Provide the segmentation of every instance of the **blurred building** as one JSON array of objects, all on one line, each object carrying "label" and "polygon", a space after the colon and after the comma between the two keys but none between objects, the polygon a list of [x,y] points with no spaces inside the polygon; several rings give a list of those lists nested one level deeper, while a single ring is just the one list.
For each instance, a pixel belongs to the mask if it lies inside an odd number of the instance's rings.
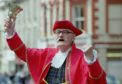
[{"label": "blurred building", "polygon": [[[53,23],[57,20],[67,19],[71,21],[75,26],[81,30],[85,30],[83,34],[77,37],[76,41],[76,45],[81,49],[83,45],[87,44],[91,44],[95,45],[98,50],[99,54],[99,59],[102,66],[106,72],[114,75],[120,79],[122,80],[122,72],[121,74],[122,66],[122,1],[120,0],[21,0],[10,0],[13,1],[19,5],[23,8],[23,11],[19,14],[17,19],[16,30],[19,34],[22,39],[27,46],[28,47],[44,48],[45,47],[55,47],[55,41],[54,37],[55,37],[52,31]],[[10,70],[10,68],[4,67],[3,63],[9,66],[12,65],[14,70],[14,68],[15,58],[16,60],[14,53],[11,52],[6,45],[4,34],[2,33],[2,29],[0,29],[0,71]],[[0,14],[7,14],[7,6],[5,6],[5,8],[0,9]],[[10,60],[6,63],[4,63],[3,59],[11,59],[9,58],[10,54],[13,58],[11,62]],[[18,64],[22,62],[18,61],[17,61]],[[7,58],[3,58],[6,57],[7,55]],[[20,1],[22,2],[17,2]],[[0,16],[1,19],[1,15]]]},{"label": "blurred building", "polygon": [[[93,32],[92,30],[93,34],[92,36],[93,42],[93,44],[97,46],[98,50],[99,49],[101,62],[103,63],[103,66],[106,66],[106,71],[108,74],[112,74],[116,76],[118,78],[122,80],[122,75],[121,77],[122,73],[121,74],[122,66],[122,1],[120,0],[95,0],[97,1],[93,3],[93,14],[92,18],[93,22],[92,28],[93,26]],[[98,3],[99,4],[94,4],[94,3]],[[102,58],[103,57],[105,58]]]}]

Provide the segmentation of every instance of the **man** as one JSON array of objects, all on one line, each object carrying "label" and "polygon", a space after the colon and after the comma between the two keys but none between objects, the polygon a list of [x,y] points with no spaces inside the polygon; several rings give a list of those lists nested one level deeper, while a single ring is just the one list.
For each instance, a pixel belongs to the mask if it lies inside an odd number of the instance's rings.
[{"label": "man", "polygon": [[64,20],[60,21],[56,21],[53,28],[53,31],[56,36],[57,44],[57,48],[47,48],[43,49],[27,48],[22,41],[18,35],[14,30],[15,24],[15,18],[8,19],[5,23],[5,28],[7,35],[7,41],[9,46],[11,50],[13,50],[20,59],[26,62],[27,62],[30,73],[35,83],[36,84],[106,84],[106,77],[105,73],[99,64],[96,55],[96,50],[92,47],[89,48],[85,53],[81,50],[77,48],[76,47],[74,41],[76,36],[77,36],[83,33],[81,31],[73,25],[70,21]]}]

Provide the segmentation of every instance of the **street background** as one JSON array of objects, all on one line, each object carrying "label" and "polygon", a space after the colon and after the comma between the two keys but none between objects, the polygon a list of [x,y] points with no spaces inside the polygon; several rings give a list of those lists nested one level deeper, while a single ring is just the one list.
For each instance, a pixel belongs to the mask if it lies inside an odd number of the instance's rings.
[{"label": "street background", "polygon": [[[28,71],[26,63],[17,58],[15,54],[8,48],[6,41],[6,37],[4,31],[4,21],[7,17],[8,15],[8,11],[11,4],[13,5],[16,4],[22,7],[23,11],[17,16],[16,26],[16,30],[27,47],[40,48],[51,47],[55,47],[55,42],[56,42],[54,38],[55,37],[52,31],[52,28],[55,21],[58,20],[66,19],[71,21],[77,28],[84,31],[83,34],[77,37],[75,42],[78,48],[82,49],[82,46],[87,44],[91,44],[95,46],[99,52],[98,57],[100,63],[107,74],[107,78],[108,84],[122,84],[122,72],[121,74],[122,68],[122,0],[0,0],[0,84],[33,84],[33,80],[32,80],[29,72]],[[2,83],[2,82],[4,79],[8,81],[4,83]]]}]

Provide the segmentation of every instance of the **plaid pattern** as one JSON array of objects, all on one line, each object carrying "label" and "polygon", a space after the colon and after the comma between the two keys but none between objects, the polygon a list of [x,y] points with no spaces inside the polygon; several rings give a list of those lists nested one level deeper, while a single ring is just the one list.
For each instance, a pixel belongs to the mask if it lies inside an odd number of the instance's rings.
[{"label": "plaid pattern", "polygon": [[57,68],[51,67],[47,75],[46,80],[48,83],[49,84],[59,84],[65,82],[65,70],[66,60],[60,68]]}]

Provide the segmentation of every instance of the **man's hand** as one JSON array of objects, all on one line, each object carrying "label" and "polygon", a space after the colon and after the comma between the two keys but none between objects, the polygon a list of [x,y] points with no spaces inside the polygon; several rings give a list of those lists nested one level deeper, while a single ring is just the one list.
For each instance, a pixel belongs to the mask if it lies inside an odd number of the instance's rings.
[{"label": "man's hand", "polygon": [[95,48],[94,47],[90,47],[85,53],[86,58],[92,61],[94,60],[94,56],[93,51]]},{"label": "man's hand", "polygon": [[16,18],[9,18],[5,20],[4,29],[5,27],[5,32],[6,32],[8,36],[12,36],[14,32],[15,24]]},{"label": "man's hand", "polygon": [[19,6],[14,4],[12,4],[9,10],[8,15],[9,18],[6,20],[5,21],[5,26],[4,24],[5,29],[5,33],[6,32],[8,36],[12,36],[14,32],[15,25],[16,17],[23,9]]},{"label": "man's hand", "polygon": [[94,53],[95,55],[94,51],[96,51],[95,47],[94,47],[91,45],[87,45],[89,44],[85,45],[82,47],[83,52],[84,50],[85,55],[88,60],[93,61],[94,59]]}]

